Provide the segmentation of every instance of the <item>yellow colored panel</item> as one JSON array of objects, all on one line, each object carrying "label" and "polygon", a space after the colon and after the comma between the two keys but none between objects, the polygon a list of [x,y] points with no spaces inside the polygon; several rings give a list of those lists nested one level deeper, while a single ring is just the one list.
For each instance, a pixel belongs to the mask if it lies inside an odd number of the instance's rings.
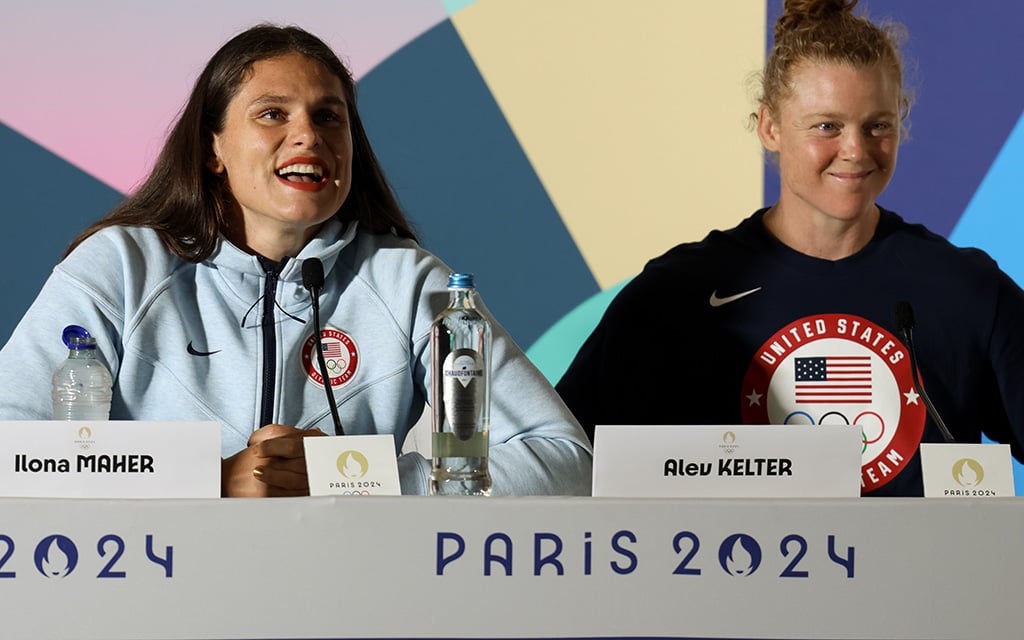
[{"label": "yellow colored panel", "polygon": [[765,0],[700,2],[685,0],[480,0],[451,18],[529,159],[602,289],[635,275],[647,260],[681,242],[702,239],[711,228],[729,228],[761,205],[763,181],[761,148],[747,121],[754,106],[751,78],[762,67],[765,48]]}]

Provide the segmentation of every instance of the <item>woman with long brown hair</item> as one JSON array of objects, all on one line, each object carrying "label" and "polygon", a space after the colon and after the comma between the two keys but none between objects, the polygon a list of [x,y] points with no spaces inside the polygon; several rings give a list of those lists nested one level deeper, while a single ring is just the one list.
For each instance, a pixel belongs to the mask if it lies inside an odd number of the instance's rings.
[{"label": "woman with long brown hair", "polygon": [[[149,178],[121,205],[77,238],[0,354],[0,383],[7,391],[0,406],[3,419],[50,419],[49,379],[66,352],[60,341],[62,327],[76,323],[91,332],[115,379],[111,420],[213,420],[222,424],[222,490],[227,496],[300,495],[308,493],[302,437],[332,433],[334,408],[347,435],[394,434],[397,453],[430,397],[430,323],[446,305],[449,268],[419,245],[376,160],[358,114],[353,76],[326,44],[301,28],[260,25],[235,36],[212,57],[198,80]],[[492,317],[494,328],[489,465],[495,494],[588,494],[591,454],[584,434],[549,385]],[[403,493],[425,493],[430,465],[421,454],[411,453],[398,457]],[[303,284],[302,263],[313,258],[321,262],[326,275],[319,298],[324,327],[320,333],[311,321],[311,297]],[[331,351],[323,372],[315,362],[318,340]],[[323,385],[331,387],[337,407],[328,407]]]}]

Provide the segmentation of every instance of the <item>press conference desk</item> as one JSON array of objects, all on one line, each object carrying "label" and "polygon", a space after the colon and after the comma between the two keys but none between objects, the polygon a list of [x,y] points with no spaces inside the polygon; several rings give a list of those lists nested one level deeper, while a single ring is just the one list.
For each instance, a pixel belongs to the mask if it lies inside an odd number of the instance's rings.
[{"label": "press conference desk", "polygon": [[715,638],[1020,638],[1024,614],[1018,602],[1024,590],[1024,499],[674,500],[622,500],[583,498],[337,498],[260,500],[0,500],[0,626],[4,638],[606,638],[629,637]]}]

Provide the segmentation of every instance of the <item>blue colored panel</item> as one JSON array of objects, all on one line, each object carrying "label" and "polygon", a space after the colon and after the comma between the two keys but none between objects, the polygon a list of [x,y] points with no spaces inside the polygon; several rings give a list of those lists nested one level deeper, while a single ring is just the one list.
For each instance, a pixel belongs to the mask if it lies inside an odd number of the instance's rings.
[{"label": "blue colored panel", "polygon": [[0,272],[0,289],[3,293],[4,302],[0,315],[0,340],[4,343],[33,300],[70,241],[87,226],[101,217],[123,198],[121,194],[0,123],[0,172],[5,181],[3,210],[5,247],[9,266]]},{"label": "blue colored panel", "polygon": [[[1024,161],[1024,114],[1022,114],[1008,140],[992,166],[950,238],[956,244],[962,246],[982,246],[999,264],[1002,269],[1019,283],[1024,283],[1024,255],[1020,250],[1021,239],[1024,235],[1024,182],[1021,178]],[[1024,464],[1014,461],[1015,488],[1017,495],[1024,495]]]},{"label": "blue colored panel", "polygon": [[[1013,478],[1015,494],[1016,496],[1020,496],[1024,495],[1024,465],[1023,465],[1015,460],[1013,462]],[[982,438],[982,444],[998,444],[983,435]]]},{"label": "blue colored panel", "polygon": [[450,21],[443,22],[393,55],[360,81],[359,109],[376,152],[403,206],[418,227],[423,245],[456,270],[473,273],[484,301],[520,345],[527,346],[580,302],[600,289]]},{"label": "blue colored panel", "polygon": [[1024,236],[1024,181],[1022,172],[1024,167],[1024,114],[1022,114],[1001,152],[996,158],[982,183],[950,238],[957,245],[982,247],[999,263],[1001,268],[1019,283],[1024,283],[1024,253],[1020,252],[1021,240]]}]

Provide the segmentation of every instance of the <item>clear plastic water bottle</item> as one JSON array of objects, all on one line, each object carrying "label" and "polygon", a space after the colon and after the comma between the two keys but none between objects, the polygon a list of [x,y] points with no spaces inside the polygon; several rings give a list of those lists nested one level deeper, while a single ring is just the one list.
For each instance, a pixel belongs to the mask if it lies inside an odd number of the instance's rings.
[{"label": "clear plastic water bottle", "polygon": [[448,308],[437,317],[431,330],[432,396],[432,471],[429,484],[431,495],[489,495],[492,486],[488,469],[491,333],[490,324],[476,308],[474,301],[474,283],[472,274],[450,274],[448,285],[450,299]]},{"label": "clear plastic water bottle", "polygon": [[62,338],[69,351],[68,357],[58,367],[52,379],[52,416],[54,420],[80,421],[104,421],[109,419],[112,394],[112,378],[105,365],[97,357],[96,340],[82,326],[70,325],[64,329]]}]

